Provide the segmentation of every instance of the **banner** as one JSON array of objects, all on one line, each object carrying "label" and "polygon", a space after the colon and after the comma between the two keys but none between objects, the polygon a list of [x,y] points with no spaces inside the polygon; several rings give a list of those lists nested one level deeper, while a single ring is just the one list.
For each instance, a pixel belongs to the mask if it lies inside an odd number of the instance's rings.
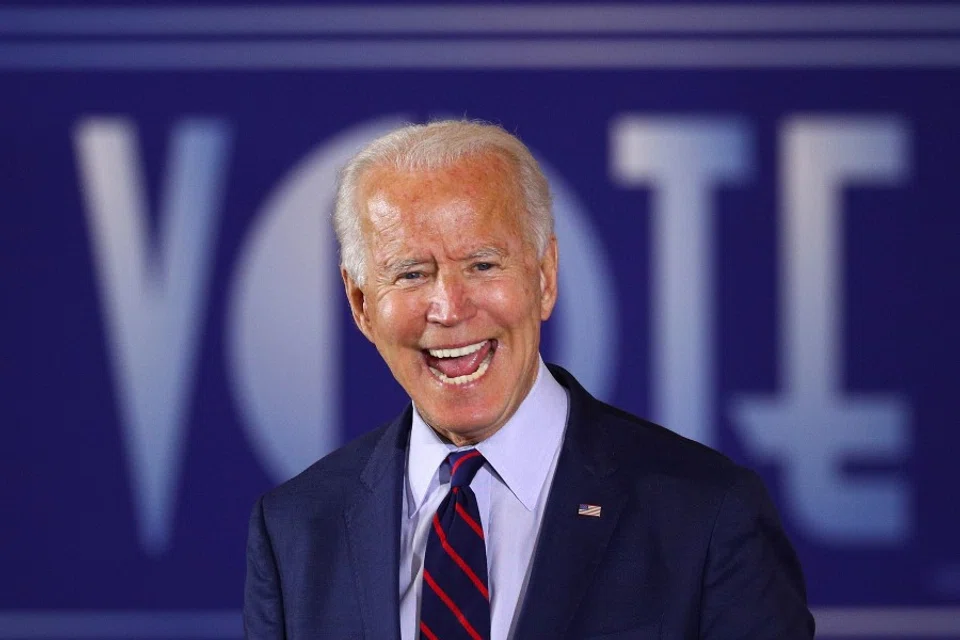
[{"label": "banner", "polygon": [[960,340],[960,160],[960,6],[949,4],[769,4],[174,5],[140,4],[0,7],[0,230],[3,436],[0,448],[0,638],[239,638],[247,516],[255,498],[341,444],[395,417],[408,401],[375,351],[352,324],[343,294],[329,219],[337,170],[364,142],[405,122],[465,116],[499,123],[529,144],[552,181],[560,251],[560,299],[545,329],[543,357],[568,367],[594,395],[720,450],[763,474],[802,561],[821,637],[960,638],[960,518],[956,509]]}]

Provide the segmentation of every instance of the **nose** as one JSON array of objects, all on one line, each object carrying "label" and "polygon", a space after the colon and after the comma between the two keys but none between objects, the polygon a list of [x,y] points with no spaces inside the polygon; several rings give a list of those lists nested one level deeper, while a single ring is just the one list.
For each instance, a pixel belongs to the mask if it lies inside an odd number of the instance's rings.
[{"label": "nose", "polygon": [[453,326],[471,318],[476,310],[468,283],[466,283],[461,275],[448,273],[440,275],[434,282],[431,290],[427,314],[428,322],[446,326]]}]

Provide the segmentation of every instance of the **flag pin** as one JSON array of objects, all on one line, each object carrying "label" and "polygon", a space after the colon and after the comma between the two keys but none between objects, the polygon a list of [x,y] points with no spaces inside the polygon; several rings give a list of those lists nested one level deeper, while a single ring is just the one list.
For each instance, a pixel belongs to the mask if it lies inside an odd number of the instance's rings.
[{"label": "flag pin", "polygon": [[597,505],[585,504],[580,504],[578,510],[578,515],[583,516],[600,517],[601,513],[601,506]]}]

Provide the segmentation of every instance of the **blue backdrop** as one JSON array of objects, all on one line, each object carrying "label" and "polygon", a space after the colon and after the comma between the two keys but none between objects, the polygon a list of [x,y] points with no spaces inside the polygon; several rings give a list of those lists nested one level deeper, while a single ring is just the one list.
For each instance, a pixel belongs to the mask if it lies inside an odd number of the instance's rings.
[{"label": "blue backdrop", "polygon": [[951,4],[555,5],[151,5],[0,7],[0,312],[3,437],[0,453],[0,638],[238,638],[247,515],[254,498],[346,440],[378,425],[402,410],[405,396],[348,318],[328,218],[336,169],[366,140],[402,122],[463,115],[501,123],[525,140],[544,164],[555,191],[561,259],[561,305],[545,329],[544,355],[569,367],[596,395],[711,445],[763,473],[803,562],[823,637],[960,638],[960,565],[955,418],[958,407],[960,224],[960,7]]}]

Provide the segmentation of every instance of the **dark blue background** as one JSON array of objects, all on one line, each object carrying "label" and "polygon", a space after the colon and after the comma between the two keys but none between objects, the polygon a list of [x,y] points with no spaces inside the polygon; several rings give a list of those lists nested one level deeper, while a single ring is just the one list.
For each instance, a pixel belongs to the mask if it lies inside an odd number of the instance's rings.
[{"label": "dark blue background", "polygon": [[[641,415],[650,415],[650,192],[619,187],[609,178],[609,123],[620,114],[739,116],[753,129],[757,173],[743,187],[722,188],[715,197],[716,416],[723,451],[761,472],[782,508],[778,466],[749,458],[724,409],[733,395],[778,391],[778,131],[785,119],[796,114],[894,115],[909,125],[911,178],[903,187],[848,189],[843,206],[843,378],[848,392],[902,393],[911,406],[912,451],[900,469],[915,495],[915,533],[903,546],[825,546],[796,529],[787,510],[782,516],[802,559],[814,606],[956,604],[960,599],[960,517],[957,512],[958,382],[960,307],[960,172],[960,77],[955,69],[796,69],[788,70],[458,71],[0,72],[0,328],[3,437],[0,441],[0,610],[235,609],[241,603],[247,514],[256,495],[273,485],[238,426],[243,418],[227,382],[224,335],[228,281],[262,200],[293,165],[320,142],[351,125],[397,112],[421,120],[439,114],[462,114],[497,122],[516,132],[567,181],[587,207],[614,270],[615,287],[620,330],[613,403]],[[153,558],[140,550],[123,449],[117,403],[71,133],[79,119],[93,115],[121,115],[137,123],[153,216],[156,212],[170,126],[195,114],[225,119],[233,129],[209,295],[204,312],[196,380],[190,393],[186,443],[171,550]],[[343,312],[344,441],[399,413],[406,399],[375,352],[351,325],[343,299],[334,300]],[[940,573],[953,574],[953,586],[936,585]],[[547,324],[546,354],[553,336]]]}]

